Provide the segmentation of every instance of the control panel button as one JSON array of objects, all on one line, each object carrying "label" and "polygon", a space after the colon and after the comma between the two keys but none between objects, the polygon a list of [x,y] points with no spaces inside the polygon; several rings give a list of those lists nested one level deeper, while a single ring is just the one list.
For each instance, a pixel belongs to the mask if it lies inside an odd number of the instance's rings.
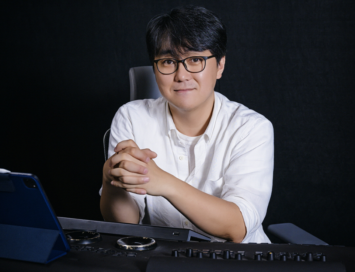
[{"label": "control panel button", "polygon": [[294,261],[300,262],[301,260],[301,256],[297,254],[294,256]]},{"label": "control panel button", "polygon": [[216,259],[217,257],[216,258],[216,253],[214,252],[210,252],[210,258],[212,259]]},{"label": "control panel button", "polygon": [[179,254],[178,250],[173,250],[172,252],[172,256],[175,257],[179,257]]},{"label": "control panel button", "polygon": [[310,252],[309,251],[306,255],[306,261],[310,261],[309,262],[313,261],[313,254]]},{"label": "control panel button", "polygon": [[186,257],[192,257],[193,253],[193,252],[192,248],[188,248],[187,250],[186,248]]},{"label": "control panel button", "polygon": [[199,253],[198,251],[196,257],[202,259],[203,258],[203,254],[200,250]]},{"label": "control panel button", "polygon": [[274,252],[270,251],[267,253],[267,260],[270,261],[274,261],[275,256]]},{"label": "control panel button", "polygon": [[282,254],[281,256],[280,254],[280,261],[287,261],[287,258],[286,254]]},{"label": "control panel button", "polygon": [[229,250],[225,250],[223,253],[223,259],[229,259],[230,257],[230,251]]}]

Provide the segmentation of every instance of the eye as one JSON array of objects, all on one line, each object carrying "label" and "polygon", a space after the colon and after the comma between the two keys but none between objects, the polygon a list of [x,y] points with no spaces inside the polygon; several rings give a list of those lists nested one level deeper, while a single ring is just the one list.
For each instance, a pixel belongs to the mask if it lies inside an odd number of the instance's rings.
[{"label": "eye", "polygon": [[161,61],[164,66],[174,65],[175,61],[172,59],[165,59]]},{"label": "eye", "polygon": [[189,63],[194,65],[199,64],[203,62],[203,58],[199,57],[192,57],[188,59],[188,61]]}]

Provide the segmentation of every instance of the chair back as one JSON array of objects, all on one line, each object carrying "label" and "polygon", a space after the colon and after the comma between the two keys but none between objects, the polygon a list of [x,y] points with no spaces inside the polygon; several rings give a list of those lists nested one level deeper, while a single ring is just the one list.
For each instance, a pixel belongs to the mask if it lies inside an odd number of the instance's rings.
[{"label": "chair back", "polygon": [[155,99],[161,97],[160,91],[156,82],[154,71],[152,66],[141,66],[139,67],[134,67],[129,70],[130,90],[130,100],[145,99],[151,98]]},{"label": "chair back", "polygon": [[[130,68],[129,72],[130,90],[130,100],[147,99],[151,98],[155,99],[161,97],[160,91],[156,82],[154,71],[152,66],[142,66],[138,67],[134,67]],[[108,158],[108,148],[110,133],[110,128],[105,133],[103,138],[103,142],[104,154],[105,162]]]}]

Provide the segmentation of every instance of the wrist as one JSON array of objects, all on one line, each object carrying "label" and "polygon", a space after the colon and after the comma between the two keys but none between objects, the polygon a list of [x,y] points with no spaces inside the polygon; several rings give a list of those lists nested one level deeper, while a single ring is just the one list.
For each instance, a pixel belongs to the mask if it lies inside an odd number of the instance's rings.
[{"label": "wrist", "polygon": [[178,194],[179,192],[178,188],[180,187],[179,184],[183,183],[183,181],[170,174],[171,173],[163,172],[165,173],[162,178],[165,186],[163,187],[163,191],[161,196],[165,197],[167,199],[174,197],[174,195]]}]

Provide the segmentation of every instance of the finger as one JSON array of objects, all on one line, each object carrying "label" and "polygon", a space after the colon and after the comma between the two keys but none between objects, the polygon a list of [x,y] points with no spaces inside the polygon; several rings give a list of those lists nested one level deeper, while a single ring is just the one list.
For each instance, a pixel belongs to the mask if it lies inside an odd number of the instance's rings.
[{"label": "finger", "polygon": [[134,188],[136,189],[126,189],[126,191],[137,194],[143,195],[147,194],[146,190],[144,189],[138,188]]},{"label": "finger", "polygon": [[119,143],[118,143],[114,150],[114,152],[118,153],[119,152],[124,149],[128,147],[137,147],[138,149],[138,145],[132,140],[131,139],[123,141]]},{"label": "finger", "polygon": [[120,181],[123,179],[121,178],[127,176],[138,177],[147,177],[145,176],[140,174],[132,173],[122,168],[115,168],[108,171],[111,173],[109,173],[112,178],[112,180]]},{"label": "finger", "polygon": [[111,168],[116,167],[118,167],[118,164],[122,161],[130,161],[142,166],[146,167],[147,165],[147,164],[135,158],[129,154],[124,152],[122,153],[116,154],[111,157],[110,160],[110,166]]},{"label": "finger", "polygon": [[125,185],[142,185],[148,182],[149,182],[149,177],[145,176],[121,176],[120,178],[119,176],[118,182],[121,182],[124,188],[125,187],[126,189]]},{"label": "finger", "polygon": [[121,161],[119,164],[118,168],[124,169],[132,173],[140,174],[145,175],[148,173],[148,168],[130,161]]},{"label": "finger", "polygon": [[149,162],[150,158],[155,156],[155,153],[151,152],[149,149],[143,150],[140,149],[136,147],[128,147],[120,151],[120,153],[126,153],[139,160],[143,162]]},{"label": "finger", "polygon": [[142,150],[150,159],[155,158],[157,157],[157,153],[156,153],[153,151],[149,149],[142,149]]},{"label": "finger", "polygon": [[118,181],[112,180],[111,183],[111,185],[124,189],[135,189],[137,185],[133,185],[125,184],[120,181]]},{"label": "finger", "polygon": [[132,188],[132,186],[136,186],[140,185],[141,186],[149,182],[150,178],[147,176],[131,173],[123,169],[117,168],[119,169],[113,169],[111,174],[113,174],[111,179],[113,183],[110,184],[123,188]]},{"label": "finger", "polygon": [[113,180],[112,182],[111,180],[111,185],[113,185],[113,186],[125,189],[135,189],[139,188],[142,189],[143,184],[127,184],[120,181],[117,181]]}]

